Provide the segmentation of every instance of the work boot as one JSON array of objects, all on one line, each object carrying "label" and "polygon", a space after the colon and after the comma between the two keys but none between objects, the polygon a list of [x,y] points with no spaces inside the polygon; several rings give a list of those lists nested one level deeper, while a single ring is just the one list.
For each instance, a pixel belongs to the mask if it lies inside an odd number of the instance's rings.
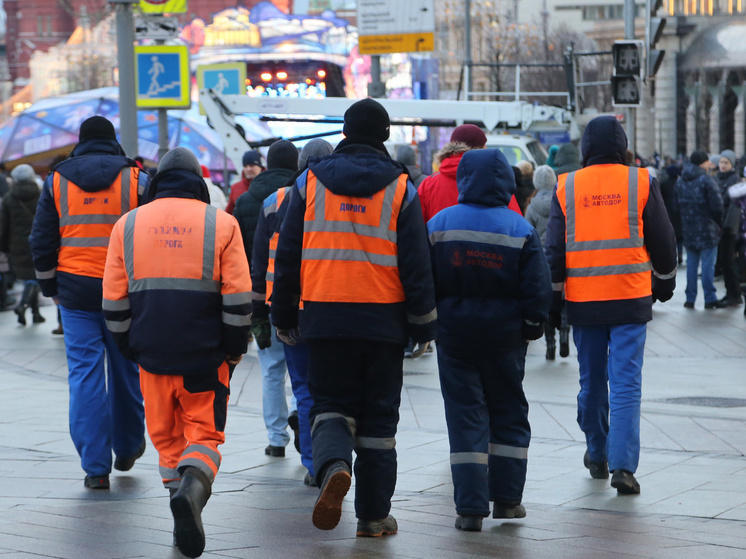
[{"label": "work boot", "polygon": [[41,314],[39,310],[39,298],[40,288],[38,284],[34,283],[31,287],[28,299],[28,305],[32,311],[32,322],[36,324],[45,322],[45,318]]},{"label": "work boot", "polygon": [[590,472],[591,477],[594,479],[609,479],[609,474],[608,463],[604,461],[605,462],[595,462],[591,461],[589,451],[586,450],[583,460],[584,465]]},{"label": "work boot", "polygon": [[459,515],[456,520],[455,527],[460,530],[467,531],[477,532],[482,530],[483,519],[481,516],[465,515]]},{"label": "work boot", "polygon": [[185,469],[179,487],[170,500],[170,506],[174,519],[174,534],[177,546],[182,553],[188,557],[193,558],[199,557],[203,553],[205,545],[205,535],[200,514],[211,494],[211,485],[207,475],[197,468],[189,466]]},{"label": "work boot", "polygon": [[27,324],[25,316],[25,312],[29,305],[30,298],[32,294],[32,284],[25,282],[21,298],[14,310],[17,315],[18,323],[25,326]]},{"label": "work boot", "polygon": [[429,346],[429,342],[425,342],[423,343],[417,343],[413,348],[411,357],[414,359],[421,357],[426,351]]},{"label": "work boot", "polygon": [[560,346],[559,353],[561,357],[565,358],[569,356],[569,336],[570,326],[562,326],[559,331],[561,332],[559,336],[560,340]]},{"label": "work boot", "polygon": [[392,515],[388,515],[386,518],[375,520],[368,520],[358,519],[356,537],[380,537],[384,535],[393,535],[397,533],[398,529],[398,525],[396,520]]},{"label": "work boot", "polygon": [[110,487],[109,477],[108,473],[103,475],[96,475],[92,476],[86,475],[84,481],[84,485],[86,488],[97,489],[109,489]]},{"label": "work boot", "polygon": [[632,473],[625,470],[618,469],[613,471],[611,482],[611,486],[617,489],[618,494],[623,494],[627,495],[640,493],[640,486]]},{"label": "work boot", "polygon": [[496,519],[501,518],[505,519],[522,518],[526,517],[526,511],[524,506],[520,504],[514,505],[502,503],[495,501],[493,509],[493,513],[492,517]]},{"label": "work boot", "polygon": [[273,457],[285,457],[285,447],[281,446],[268,445],[265,449],[265,455]]},{"label": "work boot", "polygon": [[312,521],[315,527],[322,530],[330,530],[336,527],[340,520],[343,500],[351,485],[351,469],[344,460],[335,460],[326,469],[321,487],[320,493],[313,510]]},{"label": "work boot", "polygon": [[288,415],[288,425],[293,432],[294,436],[294,446],[297,452],[301,453],[300,442],[300,436],[299,421],[298,412],[299,411],[295,410]]},{"label": "work boot", "polygon": [[546,360],[555,360],[556,345],[555,334],[555,328],[545,323],[545,325],[546,357],[545,355]]},{"label": "work boot", "polygon": [[129,471],[134,465],[135,461],[141,457],[144,453],[146,446],[146,442],[144,438],[136,454],[127,458],[121,458],[117,457],[114,462],[114,469],[121,471]]}]

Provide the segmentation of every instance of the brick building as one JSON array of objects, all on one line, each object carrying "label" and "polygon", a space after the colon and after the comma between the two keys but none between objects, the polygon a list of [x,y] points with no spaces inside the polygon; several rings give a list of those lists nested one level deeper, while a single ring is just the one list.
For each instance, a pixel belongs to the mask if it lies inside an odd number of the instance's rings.
[{"label": "brick building", "polygon": [[[27,85],[30,77],[29,61],[33,52],[38,50],[46,52],[52,46],[64,42],[71,36],[83,14],[87,16],[91,25],[94,25],[114,9],[106,0],[4,0],[3,4],[6,14],[6,45],[8,65],[11,80],[15,91]],[[191,20],[197,17],[209,21],[212,14],[223,9],[240,5],[251,8],[261,0],[188,0],[188,12],[178,17],[182,22]],[[284,12],[292,11],[292,0],[273,0],[274,4]]]}]

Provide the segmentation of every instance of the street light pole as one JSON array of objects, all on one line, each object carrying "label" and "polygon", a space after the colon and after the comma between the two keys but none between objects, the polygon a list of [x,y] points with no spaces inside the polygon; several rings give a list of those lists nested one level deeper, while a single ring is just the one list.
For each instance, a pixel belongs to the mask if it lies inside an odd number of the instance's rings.
[{"label": "street light pole", "polygon": [[[625,40],[635,40],[635,0],[625,0],[624,9],[624,18]],[[636,110],[633,108],[628,108],[626,112],[628,144],[629,149],[632,151],[634,160],[636,141]]]},{"label": "street light pole", "polygon": [[108,0],[110,4],[115,4],[119,74],[119,97],[120,135],[121,144],[127,156],[134,157],[138,154],[138,139],[135,79],[134,48],[134,29],[132,9],[132,4],[138,4],[140,0]]}]

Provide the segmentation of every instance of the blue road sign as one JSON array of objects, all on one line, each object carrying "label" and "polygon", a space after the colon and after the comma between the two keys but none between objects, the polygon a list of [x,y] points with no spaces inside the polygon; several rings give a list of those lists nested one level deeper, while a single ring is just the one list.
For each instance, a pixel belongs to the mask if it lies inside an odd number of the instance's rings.
[{"label": "blue road sign", "polygon": [[188,52],[186,47],[174,46],[157,46],[153,47],[136,47],[137,104],[139,108],[159,108],[186,107],[190,106]]},{"label": "blue road sign", "polygon": [[203,77],[204,83],[204,87],[212,89],[219,93],[235,95],[241,93],[242,80],[240,78],[240,73],[238,69],[224,69],[222,70],[206,70]]}]

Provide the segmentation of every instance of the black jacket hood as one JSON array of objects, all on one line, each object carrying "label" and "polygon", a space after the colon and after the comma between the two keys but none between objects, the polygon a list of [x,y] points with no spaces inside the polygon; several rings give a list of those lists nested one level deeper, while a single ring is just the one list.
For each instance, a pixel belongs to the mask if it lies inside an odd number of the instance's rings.
[{"label": "black jacket hood", "polygon": [[156,199],[167,198],[181,198],[198,200],[210,204],[209,190],[203,179],[192,172],[184,169],[170,169],[163,172],[156,173],[152,180],[143,200],[143,204]]},{"label": "black jacket hood", "polygon": [[480,150],[470,150],[464,153],[459,163],[457,173],[458,203],[463,203],[494,207],[495,206],[507,206],[516,189],[515,176],[513,170],[500,150],[496,149],[482,149]]},{"label": "black jacket hood", "polygon": [[126,157],[119,143],[115,140],[105,140],[93,138],[76,144],[69,158],[56,166],[54,170],[82,189],[87,192],[97,192],[108,188],[116,179],[121,170],[125,167],[133,167],[137,166],[135,161]]},{"label": "black jacket hood", "polygon": [[395,180],[402,174],[408,174],[406,167],[402,164],[392,159],[385,153],[368,145],[348,143],[340,149],[339,145],[332,155],[319,159],[312,159],[309,163],[309,168],[324,186],[336,194],[357,197],[370,196],[383,189]]},{"label": "black jacket hood", "polygon": [[624,164],[628,144],[626,135],[621,125],[614,116],[600,116],[591,120],[587,126],[582,137],[581,146],[583,157],[582,163],[583,167],[601,164]]}]

